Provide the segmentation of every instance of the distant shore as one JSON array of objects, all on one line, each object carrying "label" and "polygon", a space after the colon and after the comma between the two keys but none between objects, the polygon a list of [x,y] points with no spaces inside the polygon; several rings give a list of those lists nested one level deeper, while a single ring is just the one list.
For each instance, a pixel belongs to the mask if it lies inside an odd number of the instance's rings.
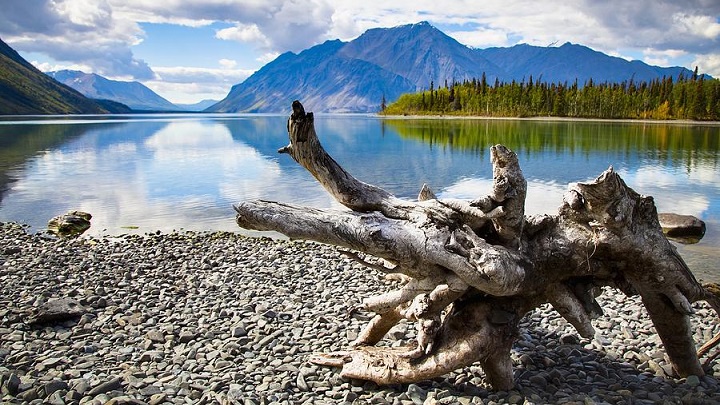
[{"label": "distant shore", "polygon": [[630,123],[662,124],[687,125],[720,126],[720,121],[671,120],[635,119],[615,119],[593,118],[579,118],[565,117],[543,116],[519,117],[502,117],[486,116],[464,115],[391,115],[376,114],[377,117],[385,119],[456,119],[461,120],[465,119],[470,120],[509,120],[532,121],[555,121],[566,122],[570,121],[593,122],[607,122]]}]

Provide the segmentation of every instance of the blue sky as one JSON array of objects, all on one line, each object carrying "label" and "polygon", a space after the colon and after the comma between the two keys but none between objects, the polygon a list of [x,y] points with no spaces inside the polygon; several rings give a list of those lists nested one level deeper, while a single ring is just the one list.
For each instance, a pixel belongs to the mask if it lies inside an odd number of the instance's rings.
[{"label": "blue sky", "polygon": [[682,66],[720,77],[720,0],[575,0],[457,0],[450,2],[431,0],[396,1],[318,0],[292,1],[266,0],[0,0],[0,38],[43,71],[69,68],[100,74],[111,79],[139,81],[172,102],[191,103],[209,98],[222,99],[234,84],[239,83],[279,54],[288,51],[298,52],[329,39],[351,40],[368,29],[427,21],[462,43],[472,47],[511,46],[520,43],[543,46],[568,42],[585,45],[608,54],[662,66]]}]

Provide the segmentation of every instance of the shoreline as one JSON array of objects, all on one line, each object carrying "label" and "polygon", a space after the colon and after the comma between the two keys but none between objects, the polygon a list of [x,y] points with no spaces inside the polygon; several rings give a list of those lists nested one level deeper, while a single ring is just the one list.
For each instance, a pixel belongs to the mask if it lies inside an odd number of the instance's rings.
[{"label": "shoreline", "polygon": [[[26,226],[0,222],[0,380],[5,390],[13,374],[19,383],[14,395],[2,393],[1,403],[96,403],[137,404],[224,403],[374,403],[381,404],[444,403],[647,403],[668,402],[720,403],[720,364],[716,362],[704,377],[676,378],[667,362],[662,346],[639,299],[608,290],[599,298],[606,315],[593,322],[598,333],[594,339],[584,339],[547,305],[526,315],[521,322],[520,334],[512,353],[516,385],[512,391],[493,392],[486,384],[481,367],[474,365],[426,382],[387,386],[339,377],[339,370],[310,364],[307,360],[312,353],[344,350],[373,315],[362,311],[349,317],[349,308],[364,298],[396,288],[377,273],[346,258],[334,247],[315,243],[245,236],[231,232],[178,232],[52,240],[25,233]],[[25,324],[28,313],[49,299],[71,297],[88,309],[79,319],[39,326]],[[697,343],[720,332],[720,326],[708,305],[694,304],[696,313],[691,320]],[[404,321],[390,332],[382,344],[401,345],[414,338],[415,326]]]},{"label": "shoreline", "polygon": [[424,119],[429,119],[434,120],[438,119],[459,120],[465,119],[472,120],[510,120],[529,121],[552,122],[569,122],[573,121],[586,122],[630,123],[647,124],[693,125],[704,126],[720,126],[720,121],[671,120],[639,119],[618,119],[586,118],[561,117],[547,116],[517,117],[474,116],[476,115],[438,115],[434,114],[428,115],[389,115],[375,114],[378,118],[385,119],[397,119],[401,120]]}]

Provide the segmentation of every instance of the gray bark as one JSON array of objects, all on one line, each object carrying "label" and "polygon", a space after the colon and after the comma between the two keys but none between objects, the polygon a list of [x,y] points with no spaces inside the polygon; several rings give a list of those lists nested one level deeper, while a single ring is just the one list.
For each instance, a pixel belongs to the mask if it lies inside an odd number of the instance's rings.
[{"label": "gray bark", "polygon": [[[236,206],[238,226],[249,229],[278,231],[292,238],[309,239],[359,251],[385,260],[393,266],[386,270],[406,275],[409,281],[401,289],[364,300],[363,307],[377,314],[347,352],[316,355],[313,360],[321,364],[342,367],[341,375],[387,384],[421,381],[479,361],[494,389],[510,389],[513,385],[510,352],[520,318],[531,309],[548,302],[585,337],[595,334],[591,322],[602,310],[594,299],[601,286],[617,287],[629,295],[640,295],[679,375],[703,375],[690,328],[691,302],[707,300],[718,310],[718,298],[698,283],[662,232],[652,197],[641,196],[628,187],[611,167],[592,182],[571,184],[556,215],[524,216],[526,182],[515,153],[501,145],[492,146],[493,186],[489,193],[472,201],[438,199],[426,185],[416,201],[402,200],[377,187],[358,181],[343,169],[323,150],[314,128],[313,118],[296,100],[288,124],[290,144],[278,151],[289,155],[312,174],[333,197],[352,211],[321,210],[268,201],[245,201]],[[419,336],[414,347],[390,348],[373,346],[402,318],[416,322]]]}]

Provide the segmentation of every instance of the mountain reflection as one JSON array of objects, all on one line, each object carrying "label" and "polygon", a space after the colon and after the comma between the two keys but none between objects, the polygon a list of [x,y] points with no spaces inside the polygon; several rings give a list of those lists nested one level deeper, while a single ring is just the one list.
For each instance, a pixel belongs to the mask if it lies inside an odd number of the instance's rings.
[{"label": "mountain reflection", "polygon": [[[341,208],[307,171],[277,149],[287,144],[286,115],[200,115],[118,116],[111,120],[31,120],[20,123],[0,121],[0,186],[5,187],[0,202],[0,220],[28,223],[36,230],[44,228],[50,217],[78,208],[93,214],[91,235],[180,229],[213,230],[237,230],[232,205],[242,200],[265,199],[323,208]],[[493,175],[488,148],[500,142],[517,151],[528,183],[527,214],[556,213],[568,183],[591,180],[612,165],[632,188],[641,193],[654,196],[659,210],[695,215],[708,222],[708,232],[702,243],[720,248],[720,239],[713,224],[720,224],[720,149],[716,126],[575,121],[387,119],[363,115],[318,115],[314,124],[323,146],[339,164],[360,180],[382,187],[401,198],[415,199],[424,182],[443,198],[476,198],[489,192]]]}]

